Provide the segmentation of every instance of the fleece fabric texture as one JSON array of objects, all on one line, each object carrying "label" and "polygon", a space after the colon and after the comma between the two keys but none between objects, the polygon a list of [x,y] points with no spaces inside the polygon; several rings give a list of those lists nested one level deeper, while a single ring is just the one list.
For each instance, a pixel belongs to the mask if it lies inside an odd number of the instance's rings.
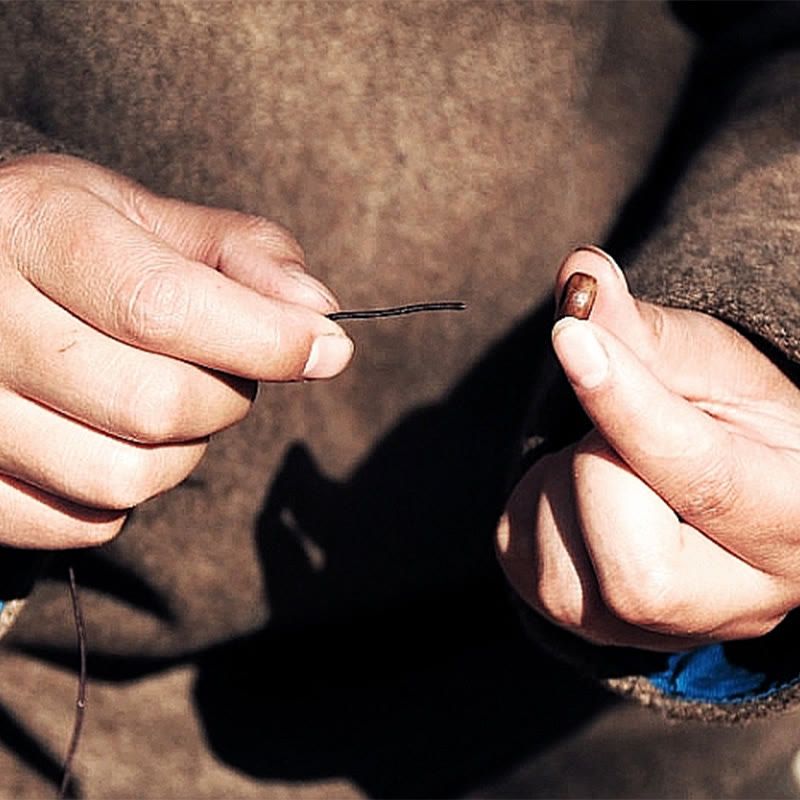
[{"label": "fleece fabric texture", "polygon": [[[69,554],[83,587],[95,698],[76,768],[79,789],[92,796],[427,796],[468,791],[548,741],[538,725],[544,702],[556,702],[553,738],[601,702],[591,693],[555,691],[567,679],[516,636],[516,620],[494,561],[491,534],[505,499],[524,423],[549,442],[568,441],[580,433],[581,419],[570,413],[549,354],[547,298],[556,264],[577,243],[610,241],[643,297],[710,311],[747,330],[793,363],[798,316],[792,279],[796,69],[792,53],[742,65],[743,86],[722,87],[737,105],[720,109],[719,132],[677,143],[684,161],[658,149],[687,89],[727,21],[690,20],[709,40],[690,36],[665,5],[636,3],[376,2],[0,3],[0,159],[53,150],[82,154],[170,196],[262,214],[289,227],[305,247],[309,266],[352,308],[430,299],[464,299],[470,312],[352,326],[358,352],[349,372],[330,384],[265,386],[249,419],[215,438],[206,460],[183,486],[138,508],[118,540],[98,551]],[[32,798],[51,791],[73,694],[74,638],[61,558],[41,577],[4,645],[0,705],[15,722],[0,755],[0,793]],[[663,662],[638,663],[641,654],[599,653],[537,621],[537,639],[618,690],[681,716],[728,717],[725,702],[696,702]],[[647,201],[645,225],[625,202],[660,162],[685,177],[667,210]],[[751,48],[761,56],[786,45],[765,35]],[[769,670],[744,648],[742,658],[754,675]],[[764,285],[784,291],[776,314]],[[647,196],[671,194],[668,180]],[[640,249],[643,230],[661,224]],[[741,717],[762,712],[743,703]]]}]

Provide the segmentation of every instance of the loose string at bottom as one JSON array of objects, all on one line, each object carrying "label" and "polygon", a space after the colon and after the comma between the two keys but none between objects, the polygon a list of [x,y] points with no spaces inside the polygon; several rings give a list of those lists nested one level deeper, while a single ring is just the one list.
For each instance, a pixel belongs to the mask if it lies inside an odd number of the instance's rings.
[{"label": "loose string at bottom", "polygon": [[[58,799],[65,800],[70,786],[74,759],[76,754],[82,731],[87,701],[87,645],[85,625],[74,570],[68,566],[69,586],[76,631],[80,665],[75,717],[72,735],[64,762],[61,784]],[[335,321],[368,319],[401,316],[423,312],[462,311],[466,309],[466,303],[459,301],[438,301],[417,303],[378,309],[364,309],[348,310],[329,313],[328,318]]]},{"label": "loose string at bottom", "polygon": [[62,779],[58,799],[64,800],[67,796],[71,780],[73,763],[81,735],[87,700],[87,648],[85,624],[73,567],[69,565],[68,570],[70,594],[75,624],[80,664],[79,669],[79,678],[74,725],[71,738],[63,766]]}]

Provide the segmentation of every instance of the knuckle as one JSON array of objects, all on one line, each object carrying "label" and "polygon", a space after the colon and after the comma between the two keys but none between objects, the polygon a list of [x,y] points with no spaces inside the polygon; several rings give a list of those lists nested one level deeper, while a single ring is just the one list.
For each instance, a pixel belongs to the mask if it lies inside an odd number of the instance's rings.
[{"label": "knuckle", "polygon": [[576,629],[583,627],[586,621],[583,595],[580,589],[573,586],[573,581],[563,579],[544,570],[535,580],[535,599],[536,607],[546,616],[561,626]]},{"label": "knuckle", "polygon": [[27,251],[35,231],[41,229],[41,221],[47,217],[54,201],[54,192],[51,183],[40,174],[17,162],[13,162],[0,170],[0,230],[3,240],[7,243],[6,252],[11,254]]},{"label": "knuckle", "polygon": [[664,349],[667,337],[667,326],[663,308],[657,304],[645,303],[638,303],[639,314],[644,320],[649,336],[645,343],[646,347],[643,356],[646,364],[650,366],[659,358],[659,354]]},{"label": "knuckle", "polygon": [[149,444],[162,444],[184,439],[190,433],[189,418],[190,392],[185,383],[173,370],[152,370],[145,380],[140,381],[129,391],[121,404],[120,416],[124,435],[134,441]]},{"label": "knuckle", "polygon": [[157,214],[153,214],[151,208],[153,200],[155,196],[141,184],[113,171],[105,180],[112,182],[118,199],[127,216],[134,221],[144,229],[155,235],[160,235],[160,218]]},{"label": "knuckle", "polygon": [[152,498],[169,490],[186,478],[197,465],[206,449],[207,441],[202,440],[187,443],[161,446],[121,442],[107,460],[107,468],[100,474],[93,493],[98,499],[94,506],[107,511],[123,511],[131,509]]},{"label": "knuckle", "polygon": [[102,506],[107,509],[125,510],[135,507],[159,493],[160,487],[158,472],[153,470],[150,456],[152,452],[145,447],[129,444],[122,444],[115,452],[112,462],[104,475],[99,493],[102,498]]},{"label": "knuckle", "polygon": [[133,285],[124,284],[119,291],[123,301],[119,304],[121,319],[117,320],[119,330],[127,340],[137,345],[144,346],[171,341],[180,337],[188,318],[191,300],[189,288],[176,272],[167,267],[146,269],[138,274]]},{"label": "knuckle", "polygon": [[11,224],[22,216],[34,218],[42,214],[42,208],[58,200],[64,192],[68,192],[72,184],[65,178],[70,166],[70,162],[76,160],[65,156],[49,155],[33,155],[11,160],[0,166],[0,223]]},{"label": "knuckle", "polygon": [[128,445],[125,454],[119,457],[120,467],[110,485],[109,496],[113,501],[112,509],[130,509],[173,488],[190,475],[201,459],[207,447],[206,439],[186,443],[162,446]]},{"label": "knuckle", "polygon": [[678,624],[682,620],[687,609],[679,596],[675,593],[675,583],[665,569],[649,567],[638,568],[634,565],[630,565],[613,576],[608,576],[601,580],[599,586],[603,600],[610,613],[619,620],[633,626],[644,628],[660,628],[666,625]]},{"label": "knuckle", "polygon": [[114,389],[108,413],[113,422],[111,432],[125,440],[147,445],[163,445],[198,440],[238,423],[249,413],[257,393],[257,383],[228,376],[215,375],[179,361],[165,358],[155,364],[149,362]]},{"label": "knuckle", "polygon": [[41,177],[37,176],[37,171],[27,168],[17,160],[3,165],[0,169],[0,221],[7,223],[16,216],[15,212],[38,207],[37,200],[43,196],[45,183]]},{"label": "knuckle", "polygon": [[687,480],[687,488],[682,497],[677,500],[675,509],[680,516],[689,521],[698,519],[717,518],[724,515],[734,507],[738,494],[738,482],[730,459],[715,455],[703,460],[703,465]]},{"label": "knuckle", "polygon": [[537,593],[538,606],[543,614],[561,626],[571,629],[578,629],[583,627],[585,623],[583,604],[568,594],[554,590],[550,586],[539,585]]},{"label": "knuckle", "polygon": [[239,218],[242,232],[255,244],[273,252],[303,263],[305,259],[302,247],[288,230],[279,224],[262,217],[242,214]]}]

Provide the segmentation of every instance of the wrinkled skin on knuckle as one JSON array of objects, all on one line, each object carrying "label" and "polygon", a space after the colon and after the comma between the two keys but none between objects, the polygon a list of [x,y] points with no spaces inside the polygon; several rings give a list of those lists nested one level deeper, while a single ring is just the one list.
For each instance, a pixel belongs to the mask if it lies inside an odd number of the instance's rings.
[{"label": "wrinkled skin on knuckle", "polygon": [[[204,232],[194,230],[191,246],[195,252],[197,260],[215,269],[225,270],[226,265],[233,261],[244,243],[250,248],[276,260],[292,262],[303,268],[305,261],[304,251],[288,230],[278,224],[261,217],[232,210],[215,209],[213,221]],[[142,219],[144,226],[157,236],[162,231],[162,221],[150,212],[147,196],[140,193],[138,197],[134,194],[131,202],[135,203],[137,217]],[[196,213],[197,207],[187,203],[183,211],[188,215]],[[169,238],[181,237],[179,232]]]},{"label": "wrinkled skin on knuckle", "polygon": [[38,201],[44,196],[45,188],[45,180],[19,161],[11,161],[0,166],[0,225],[5,236],[15,228],[19,217],[36,209],[39,205]]},{"label": "wrinkled skin on knuckle", "polygon": [[[696,326],[692,324],[692,318],[697,312],[674,308],[666,309],[662,306],[647,302],[638,302],[637,306],[646,332],[644,339],[638,344],[638,351],[644,364],[658,375],[660,365],[672,357],[686,358],[697,349]],[[685,324],[675,324],[682,319]]]},{"label": "wrinkled skin on knuckle", "polygon": [[51,214],[55,197],[54,188],[48,180],[17,163],[0,167],[0,235],[4,244],[5,255],[18,270],[42,248],[41,231],[44,227],[43,221]]},{"label": "wrinkled skin on knuckle", "polygon": [[160,235],[161,217],[152,213],[151,206],[154,195],[142,185],[116,172],[111,172],[100,176],[100,185],[97,189],[98,193],[108,194],[107,200],[122,212],[124,216],[133,221],[143,229],[157,237]]},{"label": "wrinkled skin on knuckle", "polygon": [[85,179],[95,167],[74,157],[59,155],[38,154],[20,157],[0,164],[0,224],[16,223],[22,217],[35,218],[39,211],[50,202],[56,201],[64,195],[87,194]]},{"label": "wrinkled skin on knuckle", "polygon": [[137,274],[135,280],[123,282],[117,291],[118,327],[123,337],[132,344],[146,348],[153,345],[178,340],[185,328],[191,305],[191,292],[185,281],[170,268],[148,268]]},{"label": "wrinkled skin on knuckle", "polygon": [[302,247],[288,230],[279,224],[258,216],[239,214],[238,221],[242,231],[256,245],[271,253],[276,257],[295,262],[299,265],[305,265],[305,255]]},{"label": "wrinkled skin on knuckle", "polygon": [[704,456],[699,467],[691,469],[688,481],[688,489],[675,505],[675,511],[684,519],[690,522],[700,522],[710,519],[721,519],[735,508],[740,494],[739,485],[731,459],[725,454],[717,453]]},{"label": "wrinkled skin on knuckle", "polygon": [[650,332],[651,346],[653,353],[658,352],[663,346],[665,342],[666,321],[663,307],[657,304],[648,303],[639,305],[640,312],[647,321],[647,327]]}]

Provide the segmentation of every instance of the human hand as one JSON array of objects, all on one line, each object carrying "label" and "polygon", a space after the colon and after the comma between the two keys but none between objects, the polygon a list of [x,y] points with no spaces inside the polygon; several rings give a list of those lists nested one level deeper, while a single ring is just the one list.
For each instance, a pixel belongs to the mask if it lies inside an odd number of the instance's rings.
[{"label": "human hand", "polygon": [[305,272],[303,251],[286,231],[262,219],[230,211],[211,209],[153,195],[134,182],[80,159],[50,155],[23,157],[0,166],[0,342],[0,543],[20,547],[56,548],[95,545],[113,537],[121,528],[128,509],[182,481],[203,456],[208,436],[240,420],[249,410],[258,382],[331,377],[345,368],[353,346],[340,327],[323,315],[338,308],[330,292]]},{"label": "human hand", "polygon": [[705,314],[656,306],[633,299],[617,266],[597,252],[579,249],[568,258],[556,277],[558,293],[574,271],[588,272],[598,280],[598,294],[590,322],[566,317],[553,328],[553,344],[564,371],[595,428],[577,444],[538,460],[517,485],[498,526],[496,541],[499,560],[513,587],[528,604],[555,623],[592,642],[673,652],[723,640],[757,637],[773,629],[800,599],[800,392],[769,359],[731,327]]}]

